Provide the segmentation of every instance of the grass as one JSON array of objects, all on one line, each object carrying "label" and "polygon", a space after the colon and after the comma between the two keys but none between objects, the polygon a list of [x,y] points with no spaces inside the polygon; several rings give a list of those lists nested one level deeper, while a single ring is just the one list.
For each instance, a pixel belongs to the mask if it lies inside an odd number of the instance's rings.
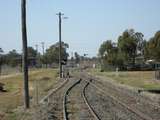
[{"label": "grass", "polygon": [[93,71],[93,68],[90,72],[95,75],[102,76],[109,78],[111,78],[116,82],[134,87],[142,88],[146,90],[151,89],[160,89],[160,81],[156,80],[155,81],[154,75],[154,71],[134,71],[120,72],[116,73],[118,72],[100,72],[100,70],[98,69],[94,69]]},{"label": "grass", "polygon": [[[0,113],[7,114],[5,115],[12,116],[12,118],[15,118],[15,113],[14,115],[13,110],[19,106],[22,106],[23,104],[23,78],[21,73],[18,73],[18,74],[3,76],[0,77],[0,83],[4,83],[5,84],[5,88],[7,92],[0,92]],[[37,81],[39,93],[39,97],[41,97],[47,94],[48,91],[56,84],[57,80],[57,70],[51,69],[38,69],[40,70],[35,70],[29,71],[29,86],[30,96],[32,100],[34,99],[35,95],[35,86],[36,81]]]}]

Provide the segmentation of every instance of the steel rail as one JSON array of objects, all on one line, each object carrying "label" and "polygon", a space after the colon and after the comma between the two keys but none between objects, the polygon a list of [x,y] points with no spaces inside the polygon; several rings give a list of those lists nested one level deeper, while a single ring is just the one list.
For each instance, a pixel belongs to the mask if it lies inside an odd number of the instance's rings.
[{"label": "steel rail", "polygon": [[[138,116],[143,120],[153,120],[151,117],[147,116],[141,112],[128,105],[127,105],[113,96],[108,94],[107,93],[103,91],[104,90],[98,87],[94,84],[90,82],[89,81],[90,85],[91,85],[101,92],[101,94],[102,92],[104,96],[105,94],[108,98],[109,97],[115,101],[119,104],[126,108],[130,111]],[[85,81],[89,82],[86,80],[85,80]]]},{"label": "steel rail", "polygon": [[85,102],[85,103],[89,109],[91,113],[94,117],[96,120],[100,120],[100,119],[94,110],[89,103],[89,101],[88,101],[86,96],[85,91],[89,84],[89,83],[88,81],[83,90],[83,98]]},{"label": "steel rail", "polygon": [[64,120],[68,120],[67,113],[67,105],[66,107],[67,100],[67,96],[70,90],[75,86],[81,82],[81,79],[79,80],[72,85],[72,86],[68,88],[64,95],[63,102],[63,118]]},{"label": "steel rail", "polygon": [[[158,104],[156,104],[152,102],[148,103],[151,105],[153,105],[151,106],[158,108],[156,109],[160,109],[160,105]],[[93,77],[89,72],[88,74],[92,79]],[[99,79],[97,78],[93,78],[97,80]],[[144,90],[142,89],[141,89],[142,91]],[[108,78],[111,79],[113,78]],[[137,91],[138,93],[138,90]]]},{"label": "steel rail", "polygon": [[49,102],[49,97],[54,93],[63,87],[63,86],[70,80],[66,79],[61,83],[63,84],[61,84],[57,87],[49,92],[49,94],[45,96],[45,97],[41,99],[39,103],[44,104],[46,101]]},{"label": "steel rail", "polygon": [[[67,101],[67,97],[68,93],[72,90],[71,89],[81,82],[81,79],[79,80],[72,85],[65,93],[64,95],[63,106],[63,116],[64,120],[68,120],[70,119],[66,116],[68,116],[67,113],[67,106],[66,105]],[[100,120],[100,119],[93,109],[89,103],[85,94],[85,91],[88,85],[89,85],[88,81],[87,83],[84,87],[82,91],[82,93],[83,99],[90,112],[93,116],[95,119],[96,120]]]}]

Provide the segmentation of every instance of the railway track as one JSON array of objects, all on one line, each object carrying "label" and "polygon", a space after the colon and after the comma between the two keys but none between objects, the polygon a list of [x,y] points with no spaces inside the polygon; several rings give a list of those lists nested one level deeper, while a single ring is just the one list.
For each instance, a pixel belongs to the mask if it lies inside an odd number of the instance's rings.
[{"label": "railway track", "polygon": [[[153,119],[144,114],[133,108],[128,105],[127,105],[121,101],[120,101],[113,96],[112,96],[109,94],[105,92],[104,91],[104,90],[100,88],[95,85],[90,83],[91,85],[92,86],[98,90],[100,95],[102,96],[100,97],[104,100],[103,102],[107,101],[104,99],[106,98],[110,101],[108,102],[112,102],[117,109],[119,109],[119,111],[127,111],[124,113],[127,113],[124,120],[126,119],[137,120],[151,120]],[[115,115],[111,116],[114,117],[116,116],[117,118],[118,119],[119,119],[117,115]],[[105,114],[107,114],[106,112]]]},{"label": "railway track", "polygon": [[49,94],[44,97],[40,102],[40,107],[36,113],[35,117],[36,116],[37,116],[36,119],[41,120],[62,120],[63,118],[63,106],[62,104],[63,100],[63,96],[67,88],[74,83],[74,82],[75,81],[67,79],[69,80],[66,80],[61,83],[61,84],[54,89],[49,92]]},{"label": "railway track", "polygon": [[[102,83],[101,82],[101,86],[98,84],[97,84],[96,80],[92,80],[94,81],[89,83],[92,85],[90,86],[92,86],[98,90],[100,94],[101,93],[104,96],[110,98],[114,101],[119,104],[125,108],[129,111],[133,113],[137,116],[138,116],[140,120],[159,120],[160,118],[160,114],[157,114],[160,112],[156,109],[160,107],[156,107],[155,112],[152,110],[154,109],[155,105],[153,107],[153,105],[154,104],[148,104],[148,106],[138,105],[142,103],[136,104],[133,105],[133,102],[130,101],[134,101],[134,98],[126,95],[125,97],[120,91],[116,91],[116,88],[111,88],[112,85],[107,85],[107,86]],[[151,106],[152,105],[152,106],[153,108],[149,108],[149,106]],[[88,79],[87,81],[91,79],[87,78]],[[149,111],[150,111],[152,112],[149,113]],[[123,100],[124,98],[126,100]],[[113,91],[110,90],[112,89]],[[116,94],[113,93],[115,92]],[[144,107],[145,109],[142,108]],[[93,77],[91,78],[93,79]],[[119,96],[118,94],[119,92]],[[123,99],[121,99],[122,97]],[[143,104],[145,104],[144,102]],[[147,112],[145,112],[146,110]]]},{"label": "railway track", "polygon": [[99,118],[91,106],[85,94],[86,88],[88,87],[89,83],[85,81],[80,80],[78,81],[67,90],[64,96],[63,107],[63,112],[64,120],[100,120]]},{"label": "railway track", "polygon": [[[90,84],[85,81],[77,80],[76,82],[75,78],[73,79],[72,79],[65,81],[56,88],[54,89],[46,96],[40,101],[40,102],[42,106],[38,113],[37,111],[36,119],[43,120],[68,120],[73,119],[71,120],[76,120],[73,116],[76,116],[77,120],[90,120],[90,119],[95,120],[99,120],[97,116],[91,107],[86,97],[85,92],[86,88]],[[79,108],[79,112],[78,110],[72,111],[71,110],[69,106],[74,104],[71,104],[70,102],[75,99],[70,99],[73,98],[79,98],[75,100],[77,108],[78,106]]]},{"label": "railway track", "polygon": [[[151,120],[153,119],[143,114],[136,110],[131,108],[122,102],[113,97],[108,94],[107,94],[100,88],[96,86],[96,85],[89,81],[84,80],[80,80],[78,81],[70,87],[68,89],[65,93],[64,97],[63,108],[63,116],[64,120],[101,120],[111,119],[120,120],[118,119],[125,120]],[[105,101],[98,100],[96,100],[101,102],[96,102],[94,101],[92,105],[90,102],[90,100],[88,100],[88,96],[86,95],[87,91],[90,92],[91,97],[94,99],[96,99],[91,96],[97,97],[98,99],[102,99],[98,97],[99,95],[103,96],[103,99],[107,99],[107,101],[103,100]],[[106,104],[110,105],[108,107],[110,112],[108,112],[108,110],[101,111],[100,108],[101,104]],[[113,109],[116,109],[118,113],[120,110],[121,117],[117,116],[117,115]],[[92,86],[94,90],[93,91],[89,91],[90,87],[89,89],[88,86]],[[103,115],[99,115],[102,111]],[[97,105],[97,107],[93,107],[95,106],[96,103]],[[98,113],[99,116],[98,117],[96,113]],[[100,92],[95,92],[95,91],[99,91]],[[111,105],[112,103],[113,105],[113,106]],[[81,92],[81,96],[80,94]]]},{"label": "railway track", "polygon": [[[125,117],[121,120],[131,119],[132,120],[152,120],[152,119],[145,115],[140,113],[140,112],[133,109],[126,105],[122,102],[118,100],[114,97],[107,94],[100,88],[96,86],[96,85],[89,81],[83,80],[79,80],[66,89],[65,93],[63,97],[63,120],[86,120],[91,120],[95,119],[96,120],[100,120],[100,118],[105,120],[106,118],[107,117],[102,117],[102,118],[98,116],[97,115],[96,113],[100,114],[98,110],[100,109],[99,107],[101,103],[96,103],[98,106],[97,108],[93,107],[89,100],[87,98],[86,92],[90,90],[87,90],[87,89],[89,85],[93,87],[94,87],[94,91],[98,90],[100,92],[94,95],[96,96],[99,94],[104,96],[106,98],[111,100],[106,101],[109,103],[105,103],[105,101],[103,101],[104,103],[102,104],[107,104],[114,101],[115,108],[118,109],[126,109],[124,110],[119,110],[126,114],[127,117]],[[110,114],[109,120],[110,119],[118,119],[120,118],[116,117],[115,118],[116,114],[108,113],[105,110],[103,114]],[[117,104],[119,105],[117,108]],[[95,104],[95,102],[93,103]],[[119,107],[120,106],[122,107]]]},{"label": "railway track", "polygon": [[47,106],[51,103],[50,102],[52,95],[54,95],[54,94],[62,89],[63,89],[64,85],[65,87],[66,85],[69,81],[68,79],[59,79],[58,83],[54,86],[56,87],[50,91],[49,92],[46,96],[45,96],[39,101],[39,105],[37,106],[35,106],[34,110],[32,107],[32,113],[29,117],[28,114],[28,112],[25,112],[22,114],[21,115],[18,119],[19,120],[26,120],[30,119],[37,120],[49,120],[50,112],[50,110],[48,109],[52,108]]},{"label": "railway track", "polygon": [[45,102],[49,102],[49,100],[50,96],[56,92],[60,89],[66,84],[68,84],[66,83],[70,80],[67,79],[65,80],[58,86],[49,92],[49,94],[45,96],[45,97],[40,100],[40,104],[45,104]]},{"label": "railway track", "polygon": [[[77,80],[76,82],[75,78],[64,83],[54,90],[46,97],[42,100],[45,104],[47,100],[47,107],[45,107],[46,111],[45,114],[41,115],[42,116],[47,116],[47,120],[107,120],[137,120],[159,120],[159,118],[158,117],[154,118],[149,115],[142,112],[138,109],[127,103],[119,98],[121,96],[118,96],[118,98],[109,90],[110,88],[109,86],[103,85],[95,81],[90,79],[91,78],[84,76],[80,76],[84,78],[83,80]],[[109,87],[109,89],[105,89],[105,87]],[[111,92],[112,93],[107,93],[107,92]],[[128,97],[130,96],[125,96]]]},{"label": "railway track", "polygon": [[64,111],[63,108],[63,103],[64,95],[66,92],[70,87],[71,86],[75,84],[75,80],[71,79],[65,84],[65,85],[55,92],[49,97],[49,101],[47,106],[48,108],[47,112],[46,110],[47,116],[47,120],[62,120],[64,119],[63,112]]}]

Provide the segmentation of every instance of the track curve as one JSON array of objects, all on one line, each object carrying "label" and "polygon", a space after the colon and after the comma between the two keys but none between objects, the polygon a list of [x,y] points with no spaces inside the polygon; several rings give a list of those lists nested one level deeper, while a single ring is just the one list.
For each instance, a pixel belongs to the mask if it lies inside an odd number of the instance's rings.
[{"label": "track curve", "polygon": [[82,95],[83,101],[87,107],[87,108],[89,112],[87,113],[90,113],[89,118],[95,119],[96,120],[100,120],[100,119],[91,106],[88,100],[87,99],[86,94],[85,96],[85,91],[89,84],[88,82],[82,81],[81,79],[79,80],[69,88],[66,92],[64,96],[63,105],[63,116],[64,120],[66,120],[73,119],[68,117],[67,106],[67,98],[69,93],[73,91],[71,90],[79,84],[84,84],[80,82],[85,82],[85,86],[80,88],[83,90],[81,91]]}]

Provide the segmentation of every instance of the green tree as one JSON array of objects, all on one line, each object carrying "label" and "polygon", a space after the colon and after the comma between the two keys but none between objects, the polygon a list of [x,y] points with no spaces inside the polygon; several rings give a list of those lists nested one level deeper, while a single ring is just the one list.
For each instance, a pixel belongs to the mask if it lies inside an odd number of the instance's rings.
[{"label": "green tree", "polygon": [[112,41],[110,40],[106,40],[108,41],[104,41],[101,45],[99,49],[99,54],[101,58],[103,58],[108,54],[109,54],[113,46]]},{"label": "green tree", "polygon": [[0,53],[3,53],[3,49],[1,47],[0,49]]},{"label": "green tree", "polygon": [[156,61],[160,61],[160,31],[159,31],[155,33],[154,37],[152,37],[149,41],[145,43],[145,52],[144,50],[145,55],[144,53],[146,59],[155,59]]},{"label": "green tree", "polygon": [[0,76],[1,74],[3,61],[3,55],[2,57],[3,50],[4,49],[0,48]]},{"label": "green tree", "polygon": [[106,40],[108,41],[104,41],[101,45],[99,49],[99,55],[103,61],[103,65],[104,64],[116,65],[117,63],[117,57],[118,49],[115,43],[114,43],[110,40]]},{"label": "green tree", "polygon": [[37,54],[38,54],[36,50],[32,47],[29,47],[27,48],[28,52],[28,58],[36,58]]},{"label": "green tree", "polygon": [[80,56],[76,51],[74,54],[75,58],[75,62],[76,64],[80,62]]},{"label": "green tree", "polygon": [[144,55],[144,50],[145,44],[144,35],[140,32],[136,32],[135,35],[136,40],[137,38],[136,42],[137,40],[137,54],[140,55]]},{"label": "green tree", "polygon": [[[46,63],[45,64],[47,63],[48,64],[56,63],[59,63],[59,42],[57,42],[57,43],[49,47],[46,51],[45,55],[44,56],[44,60],[42,60]],[[66,43],[62,42],[62,51],[61,49],[62,54],[61,52],[62,58],[63,60],[67,60],[67,59],[69,55],[67,52],[67,48],[69,48],[69,45]]]},{"label": "green tree", "polygon": [[[133,63],[132,64],[134,65],[135,64],[135,60],[137,53],[137,47],[139,51],[140,50],[142,49],[140,42],[140,41],[142,38],[143,37],[142,34],[138,33],[135,33],[133,29],[129,29],[129,30],[124,31],[122,35],[120,37],[119,35],[118,41],[119,55],[120,53],[123,59],[125,64]],[[139,42],[139,47],[138,45]]]},{"label": "green tree", "polygon": [[11,52],[10,50],[8,54],[6,54],[5,59],[6,63],[11,66],[14,67],[16,66],[20,63],[21,59],[21,55],[18,53],[17,52],[14,48]]},{"label": "green tree", "polygon": [[41,65],[41,56],[39,52],[32,47],[29,47],[27,48],[28,52],[28,60],[29,58],[28,64],[32,65],[33,66],[40,67]]}]

